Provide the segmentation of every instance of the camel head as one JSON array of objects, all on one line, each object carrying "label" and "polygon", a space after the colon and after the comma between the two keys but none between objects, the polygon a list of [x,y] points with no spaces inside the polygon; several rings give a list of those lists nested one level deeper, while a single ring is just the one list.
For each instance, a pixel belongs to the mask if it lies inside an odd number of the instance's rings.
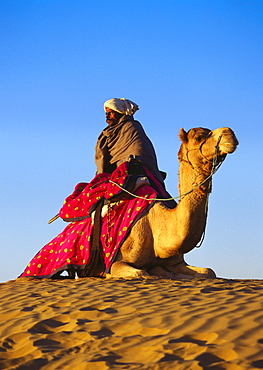
[{"label": "camel head", "polygon": [[211,167],[216,155],[216,161],[215,165],[217,165],[225,159],[226,155],[235,151],[238,144],[238,141],[234,133],[230,128],[224,127],[213,130],[212,131],[208,129],[198,127],[200,128],[193,128],[186,132],[182,127],[180,130],[179,137],[182,142],[178,155],[179,161],[185,161],[190,163],[192,167],[204,165]]}]

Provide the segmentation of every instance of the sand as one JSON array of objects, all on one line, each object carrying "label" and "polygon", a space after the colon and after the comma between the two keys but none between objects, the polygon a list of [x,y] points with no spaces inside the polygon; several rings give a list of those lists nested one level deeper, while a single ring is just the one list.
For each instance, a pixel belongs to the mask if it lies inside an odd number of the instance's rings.
[{"label": "sand", "polygon": [[0,369],[62,370],[149,369],[157,370],[186,369],[227,369],[231,370],[246,369],[263,369],[263,280],[230,280],[220,279],[210,280],[174,281],[162,279],[137,279],[133,280],[86,278],[77,280],[39,280],[17,279],[0,285],[1,298],[0,325]]}]

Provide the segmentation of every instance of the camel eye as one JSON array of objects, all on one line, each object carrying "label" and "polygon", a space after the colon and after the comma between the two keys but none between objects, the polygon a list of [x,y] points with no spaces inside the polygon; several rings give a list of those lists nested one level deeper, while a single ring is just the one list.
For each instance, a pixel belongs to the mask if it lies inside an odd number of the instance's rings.
[{"label": "camel eye", "polygon": [[203,136],[201,135],[196,136],[195,138],[197,142],[201,142],[203,140]]}]

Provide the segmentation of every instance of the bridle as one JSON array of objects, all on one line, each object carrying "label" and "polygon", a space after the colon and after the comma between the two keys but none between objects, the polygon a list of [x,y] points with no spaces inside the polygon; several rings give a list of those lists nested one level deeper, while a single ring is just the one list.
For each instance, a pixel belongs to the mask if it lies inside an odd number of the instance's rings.
[{"label": "bridle", "polygon": [[196,150],[200,150],[199,151],[204,159],[209,163],[212,163],[212,175],[216,172],[223,162],[226,157],[226,154],[222,155],[220,161],[219,160],[217,164],[218,156],[218,150],[222,135],[219,136],[217,142],[215,146],[215,150],[214,155],[212,159],[208,159],[203,153],[202,148],[203,146],[206,142],[208,138],[212,135],[212,131],[209,132],[209,133],[203,141],[202,141],[200,145],[196,147],[191,149],[187,149],[187,153],[186,154],[187,160],[183,159],[182,161],[184,161],[190,164],[193,169],[195,169],[189,158],[189,152]]}]

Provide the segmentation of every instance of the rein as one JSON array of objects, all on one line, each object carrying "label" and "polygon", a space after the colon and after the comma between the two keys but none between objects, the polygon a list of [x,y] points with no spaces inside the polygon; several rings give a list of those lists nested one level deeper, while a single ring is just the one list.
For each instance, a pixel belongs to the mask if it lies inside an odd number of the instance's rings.
[{"label": "rein", "polygon": [[132,196],[136,198],[142,199],[150,201],[167,201],[179,199],[191,193],[196,189],[202,185],[214,175],[222,164],[226,156],[227,155],[223,156],[222,160],[217,163],[218,155],[218,149],[220,141],[222,136],[219,136],[217,143],[215,147],[215,151],[214,156],[212,160],[208,160],[204,155],[202,152],[202,147],[205,142],[207,138],[203,141],[199,147],[191,149],[187,151],[187,159],[189,160],[185,161],[190,164],[193,169],[194,169],[194,167],[188,158],[188,152],[191,151],[195,150],[199,150],[202,155],[208,162],[212,163],[212,167],[211,172],[201,183],[195,186],[190,190],[187,192],[176,197],[166,198],[153,198],[149,199],[145,197],[141,196],[139,196],[127,190],[117,183],[111,180],[108,181],[110,182],[117,186],[122,190]]}]

